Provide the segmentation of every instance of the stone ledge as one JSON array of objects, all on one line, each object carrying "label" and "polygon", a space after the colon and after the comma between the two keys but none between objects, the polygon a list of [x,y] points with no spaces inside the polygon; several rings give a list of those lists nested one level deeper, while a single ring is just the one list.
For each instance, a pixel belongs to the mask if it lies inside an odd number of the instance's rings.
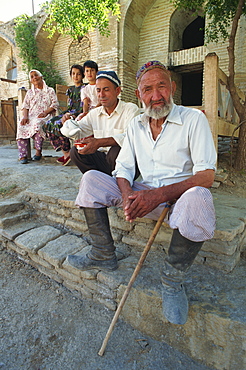
[{"label": "stone ledge", "polygon": [[[213,194],[216,212],[217,224],[215,234],[213,239],[205,242],[196,262],[214,267],[226,272],[232,271],[240,259],[240,255],[246,247],[245,243],[246,225],[246,200],[221,194]],[[49,220],[51,224],[57,225],[78,235],[88,235],[86,222],[82,211],[75,207],[74,203],[69,200],[65,194],[57,194],[54,198],[50,195],[42,194],[28,190],[24,195],[22,199],[32,206],[39,218]],[[122,210],[117,208],[112,207],[108,211],[113,236],[116,242],[120,241],[132,248],[141,251],[145,245],[154,227],[154,221],[147,219],[139,219],[132,223],[126,223]],[[172,231],[164,222],[157,235],[154,243],[152,249],[158,250],[167,249],[171,238]]]}]

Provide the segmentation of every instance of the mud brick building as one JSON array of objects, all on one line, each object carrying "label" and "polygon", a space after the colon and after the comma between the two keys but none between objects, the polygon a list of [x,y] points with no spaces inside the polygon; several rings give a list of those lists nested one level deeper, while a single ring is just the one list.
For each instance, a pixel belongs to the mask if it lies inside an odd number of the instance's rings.
[{"label": "mud brick building", "polygon": [[[38,22],[36,37],[40,59],[53,62],[66,84],[70,84],[69,71],[72,64],[77,63],[81,64],[88,59],[96,60],[100,69],[112,69],[116,71],[122,81],[123,90],[122,99],[129,101],[136,102],[135,91],[135,73],[142,64],[149,60],[158,59],[169,67],[177,84],[177,90],[174,99],[176,103],[191,106],[195,106],[204,109],[209,119],[215,140],[218,134],[229,135],[234,128],[229,125],[226,130],[223,123],[223,130],[219,126],[218,116],[230,123],[237,123],[237,119],[225,84],[228,65],[227,43],[211,44],[204,45],[204,33],[202,29],[206,21],[201,14],[195,16],[193,13],[181,10],[175,10],[174,6],[167,0],[121,0],[121,18],[119,22],[113,16],[110,21],[110,37],[101,36],[97,30],[84,35],[80,42],[68,36],[63,36],[57,33],[51,39],[47,39],[47,32],[42,29],[48,15],[41,11],[34,16]],[[14,20],[0,25],[0,96],[2,101],[10,100],[22,102],[20,87],[30,88],[27,74],[23,71],[21,59],[19,58],[14,36]],[[245,93],[246,89],[246,44],[245,40],[246,26],[246,19],[242,16],[239,26],[236,44],[236,60],[235,67],[237,84]],[[210,58],[206,68],[206,55],[212,56],[215,52],[214,58]]]}]

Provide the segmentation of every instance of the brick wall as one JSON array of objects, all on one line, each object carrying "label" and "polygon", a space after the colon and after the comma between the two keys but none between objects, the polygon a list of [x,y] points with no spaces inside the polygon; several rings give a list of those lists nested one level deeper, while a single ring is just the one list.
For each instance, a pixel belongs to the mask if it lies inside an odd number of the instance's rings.
[{"label": "brick wall", "polygon": [[[88,37],[89,49],[85,55],[76,48],[73,48],[75,41],[68,36],[62,36],[55,34],[51,39],[47,39],[47,33],[41,28],[47,16],[41,12],[35,15],[39,23],[37,34],[37,41],[40,59],[54,62],[61,75],[67,84],[71,84],[69,73],[70,66],[77,60],[81,63],[88,57],[98,63],[100,69],[113,69],[118,73],[123,85],[122,99],[129,101],[137,102],[134,91],[136,87],[135,76],[137,69],[149,59],[158,59],[167,64],[168,61],[170,19],[175,9],[168,0],[121,0],[121,19],[118,23],[114,16],[110,18],[110,27],[111,33],[109,37],[101,36],[97,30],[89,33],[86,37]],[[13,21],[0,25],[0,72],[2,77],[1,69],[10,53],[11,42],[13,51],[16,55],[18,66],[18,87],[24,86],[28,89],[29,85],[26,73],[22,71],[21,62],[14,44]],[[236,48],[236,82],[246,91],[246,45],[245,41],[246,21],[244,17],[240,22]],[[228,74],[228,57],[225,43],[217,44],[207,44],[208,52],[216,51],[221,69]],[[9,88],[9,95],[13,94]]]}]

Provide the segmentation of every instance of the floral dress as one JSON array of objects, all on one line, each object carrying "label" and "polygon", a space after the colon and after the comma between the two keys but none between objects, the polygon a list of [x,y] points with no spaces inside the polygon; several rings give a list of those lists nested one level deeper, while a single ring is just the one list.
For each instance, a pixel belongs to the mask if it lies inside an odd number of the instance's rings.
[{"label": "floral dress", "polygon": [[44,84],[43,89],[34,88],[34,86],[29,90],[27,92],[23,104],[22,109],[28,109],[28,114],[29,122],[25,125],[21,125],[18,122],[17,129],[17,135],[16,139],[27,139],[32,137],[38,132],[40,133],[41,137],[45,138],[46,137],[45,133],[42,129],[43,124],[44,124],[54,116],[54,113],[50,114],[43,118],[38,118],[38,115],[46,110],[51,107],[57,110],[59,105],[54,89]]},{"label": "floral dress", "polygon": [[81,102],[81,89],[85,87],[83,85],[77,87],[73,86],[69,87],[65,94],[68,96],[68,109],[59,115],[54,117],[47,122],[43,127],[43,128],[53,147],[57,151],[61,149],[66,152],[70,150],[70,142],[68,138],[63,136],[60,130],[62,126],[61,122],[62,118],[65,113],[70,113],[73,115],[78,116],[83,110],[83,102]]}]

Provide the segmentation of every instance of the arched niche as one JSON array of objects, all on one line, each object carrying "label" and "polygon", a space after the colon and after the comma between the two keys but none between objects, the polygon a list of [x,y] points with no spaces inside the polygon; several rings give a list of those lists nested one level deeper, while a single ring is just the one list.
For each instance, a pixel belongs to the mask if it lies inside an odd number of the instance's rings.
[{"label": "arched niche", "polygon": [[169,48],[170,52],[193,47],[200,46],[204,44],[204,34],[205,20],[202,12],[196,13],[191,11],[181,10],[175,10],[171,17],[170,22]]},{"label": "arched niche", "polygon": [[[5,38],[0,37],[0,78],[2,79],[0,85],[0,94],[1,98],[6,100],[10,98],[17,98],[17,83],[11,83],[10,84],[11,80],[16,81],[17,77],[16,58],[15,49],[12,42],[11,44],[6,36]],[[8,79],[10,81],[4,81]]]},{"label": "arched niche", "polygon": [[123,85],[122,99],[128,100],[137,102],[134,91],[136,84],[135,77],[139,64],[138,62],[139,52],[140,32],[144,19],[153,5],[155,4],[156,0],[130,0],[121,3],[121,19],[119,25],[119,54],[118,73]]}]

